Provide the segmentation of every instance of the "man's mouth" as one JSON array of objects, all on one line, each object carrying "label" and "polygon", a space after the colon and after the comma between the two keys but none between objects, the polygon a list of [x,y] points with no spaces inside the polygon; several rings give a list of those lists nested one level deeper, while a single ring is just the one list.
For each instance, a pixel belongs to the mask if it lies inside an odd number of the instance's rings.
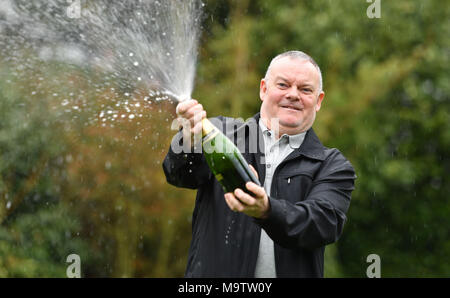
[{"label": "man's mouth", "polygon": [[296,111],[300,111],[301,109],[298,107],[291,105],[281,105],[282,108]]}]

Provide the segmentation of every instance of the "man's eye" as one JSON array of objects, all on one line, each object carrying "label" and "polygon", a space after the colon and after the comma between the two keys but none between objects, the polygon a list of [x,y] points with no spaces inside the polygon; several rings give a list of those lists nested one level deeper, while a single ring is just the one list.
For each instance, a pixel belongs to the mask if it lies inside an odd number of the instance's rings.
[{"label": "man's eye", "polygon": [[311,93],[313,91],[311,89],[307,88],[303,88],[303,91],[307,93]]},{"label": "man's eye", "polygon": [[283,83],[278,83],[278,86],[281,87],[287,87],[287,84]]}]

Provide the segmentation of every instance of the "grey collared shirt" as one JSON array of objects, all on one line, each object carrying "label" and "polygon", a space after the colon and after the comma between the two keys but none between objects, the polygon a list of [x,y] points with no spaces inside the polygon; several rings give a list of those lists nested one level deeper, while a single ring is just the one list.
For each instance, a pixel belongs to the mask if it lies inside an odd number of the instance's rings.
[{"label": "grey collared shirt", "polygon": [[[264,184],[264,188],[267,194],[270,195],[272,181],[275,170],[280,163],[291,153],[296,149],[300,147],[303,142],[306,132],[295,135],[291,135],[283,134],[277,141],[276,137],[272,131],[268,129],[261,119],[259,121],[259,126],[263,133],[265,155],[266,171]],[[272,240],[262,228],[259,249],[255,272],[255,278],[272,278],[276,277],[275,259],[274,250],[274,244]]]}]

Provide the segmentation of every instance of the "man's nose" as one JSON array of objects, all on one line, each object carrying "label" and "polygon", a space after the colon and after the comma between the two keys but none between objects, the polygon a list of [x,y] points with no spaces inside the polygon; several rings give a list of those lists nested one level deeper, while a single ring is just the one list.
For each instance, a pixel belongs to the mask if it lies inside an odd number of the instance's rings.
[{"label": "man's nose", "polygon": [[297,87],[295,86],[291,86],[288,90],[288,92],[286,96],[288,99],[293,100],[298,100],[299,98],[299,91]]}]

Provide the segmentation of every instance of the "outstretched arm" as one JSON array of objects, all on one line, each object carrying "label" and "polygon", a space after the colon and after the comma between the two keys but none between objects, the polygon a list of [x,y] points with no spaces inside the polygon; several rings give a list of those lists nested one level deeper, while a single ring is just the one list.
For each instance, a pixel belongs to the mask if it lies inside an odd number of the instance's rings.
[{"label": "outstretched arm", "polygon": [[[168,183],[179,187],[183,187],[195,189],[210,179],[212,175],[201,152],[201,145],[198,141],[201,141],[201,120],[206,117],[206,113],[203,109],[203,106],[195,100],[187,100],[178,104],[176,110],[178,117],[179,124],[183,127],[173,138],[168,152],[163,163],[163,169]],[[197,141],[194,136],[199,136]]]}]

